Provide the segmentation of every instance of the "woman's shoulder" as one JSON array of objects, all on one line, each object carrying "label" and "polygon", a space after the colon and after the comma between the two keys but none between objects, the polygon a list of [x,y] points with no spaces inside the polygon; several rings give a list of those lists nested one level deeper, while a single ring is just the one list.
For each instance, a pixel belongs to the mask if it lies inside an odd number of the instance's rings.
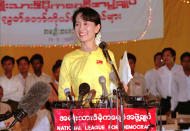
[{"label": "woman's shoulder", "polygon": [[75,50],[71,52],[70,52],[63,57],[63,63],[68,64],[70,64],[77,60],[80,60],[89,55],[87,54],[89,53],[80,50],[78,49]]},{"label": "woman's shoulder", "polygon": [[79,49],[77,49],[75,50],[70,52],[65,55],[63,59],[66,60],[67,59],[71,59],[76,57],[80,54]]},{"label": "woman's shoulder", "polygon": [[78,49],[76,49],[68,53],[63,57],[67,57],[65,58],[69,57],[72,57],[73,55],[77,55]]}]

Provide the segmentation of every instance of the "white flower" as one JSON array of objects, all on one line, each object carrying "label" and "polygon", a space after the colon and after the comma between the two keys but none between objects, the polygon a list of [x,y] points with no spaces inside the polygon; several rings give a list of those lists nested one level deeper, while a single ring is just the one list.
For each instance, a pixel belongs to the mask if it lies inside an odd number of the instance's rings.
[{"label": "white flower", "polygon": [[100,32],[96,35],[95,42],[98,47],[101,42],[101,33]]}]

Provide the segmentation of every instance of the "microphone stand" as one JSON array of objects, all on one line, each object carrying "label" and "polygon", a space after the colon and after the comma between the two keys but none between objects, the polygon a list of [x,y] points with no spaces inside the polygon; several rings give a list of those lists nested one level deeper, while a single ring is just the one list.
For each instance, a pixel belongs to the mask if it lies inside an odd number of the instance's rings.
[{"label": "microphone stand", "polygon": [[108,63],[111,64],[112,67],[116,77],[117,81],[118,88],[117,89],[118,98],[120,99],[121,116],[122,127],[122,131],[124,131],[124,117],[123,104],[122,89],[124,89],[123,85],[120,79],[117,71],[113,63],[113,61],[112,61],[107,49],[107,44],[105,42],[101,42],[100,45],[99,45],[102,50],[105,57]]},{"label": "microphone stand", "polygon": [[70,103],[70,121],[71,131],[74,131],[74,121],[73,118],[74,120],[73,115],[73,103],[74,105],[73,101],[69,101]]},{"label": "microphone stand", "polygon": [[160,119],[160,131],[162,131],[162,118],[161,113],[162,115],[161,110],[161,104],[159,107]]}]

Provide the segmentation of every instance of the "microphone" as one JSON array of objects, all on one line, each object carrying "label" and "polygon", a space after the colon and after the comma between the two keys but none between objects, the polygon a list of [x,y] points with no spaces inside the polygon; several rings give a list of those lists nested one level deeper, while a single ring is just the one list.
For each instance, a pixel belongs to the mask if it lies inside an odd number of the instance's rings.
[{"label": "microphone", "polygon": [[69,101],[72,101],[71,90],[70,88],[65,88],[64,92],[67,97],[68,102]]},{"label": "microphone", "polygon": [[115,73],[113,72],[111,72],[109,76],[110,80],[114,82],[116,85],[118,83],[116,77]]},{"label": "microphone", "polygon": [[104,55],[107,61],[107,46],[106,42],[102,41],[99,45],[100,49],[101,48]]},{"label": "microphone", "polygon": [[102,50],[106,50],[107,49],[107,45],[106,42],[102,41],[99,45],[99,46]]},{"label": "microphone", "polygon": [[103,102],[105,102],[107,98],[108,94],[106,87],[106,80],[104,76],[100,76],[99,79],[99,83],[101,84],[102,88],[102,92],[103,92],[102,96]]},{"label": "microphone", "polygon": [[51,87],[46,83],[40,81],[36,83],[35,83],[21,99],[18,105],[18,108],[14,114],[14,116],[15,120],[13,121],[9,127],[9,128],[13,127],[16,123],[17,121],[21,122],[24,117],[32,115],[38,111],[41,107],[41,106],[45,104],[45,103],[48,99],[50,95],[51,91]]},{"label": "microphone", "polygon": [[86,105],[90,100],[90,106],[93,107],[95,106],[91,105],[94,103],[91,103],[92,99],[94,98],[96,94],[96,90],[93,89],[89,91],[88,95],[84,101],[84,105]]},{"label": "microphone", "polygon": [[79,96],[78,101],[82,102],[84,96],[88,93],[89,93],[90,89],[90,88],[89,84],[85,83],[81,83],[83,84],[80,84],[79,89]]},{"label": "microphone", "polygon": [[91,99],[94,98],[96,94],[96,90],[93,89],[89,91],[91,92],[88,93],[88,95],[84,101],[85,105],[89,102],[87,101],[89,101],[93,100]]}]

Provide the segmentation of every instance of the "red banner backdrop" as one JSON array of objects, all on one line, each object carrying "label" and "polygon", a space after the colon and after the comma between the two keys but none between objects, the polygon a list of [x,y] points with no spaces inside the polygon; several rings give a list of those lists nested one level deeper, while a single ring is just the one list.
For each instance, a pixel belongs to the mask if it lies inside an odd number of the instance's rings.
[{"label": "red banner backdrop", "polygon": [[[73,109],[74,130],[77,131],[83,131],[87,130],[94,131],[109,131],[111,127],[111,131],[116,131],[121,130],[121,121],[120,110],[115,109],[109,110],[111,109]],[[149,131],[156,131],[156,109],[152,108],[148,109],[148,113],[145,108],[125,108],[124,111],[124,129],[130,131],[130,130],[134,131],[138,130],[140,131],[144,131],[148,129],[150,125],[155,125],[154,127],[151,127]],[[70,121],[70,110],[68,109],[56,109],[54,110],[55,122],[55,131],[66,131],[71,130]]]}]

